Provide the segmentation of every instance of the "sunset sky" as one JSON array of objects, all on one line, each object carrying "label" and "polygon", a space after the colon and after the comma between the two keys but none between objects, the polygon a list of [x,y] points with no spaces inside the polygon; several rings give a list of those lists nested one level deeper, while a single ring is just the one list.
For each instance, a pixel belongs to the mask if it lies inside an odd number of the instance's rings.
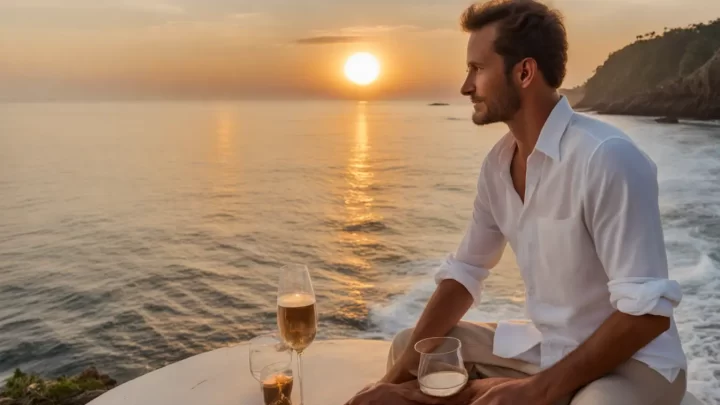
[{"label": "sunset sky", "polygon": [[[459,16],[470,0],[261,0],[0,0],[0,100],[63,98],[325,98],[350,97],[415,98],[455,98],[465,73],[465,34],[459,28]],[[556,0],[551,3],[565,14],[570,44],[569,72],[564,87],[582,84],[609,53],[633,41],[638,34],[720,18],[720,0]],[[343,64],[350,55],[363,50],[376,55],[382,65],[381,77],[371,85],[360,89],[343,77]]]}]

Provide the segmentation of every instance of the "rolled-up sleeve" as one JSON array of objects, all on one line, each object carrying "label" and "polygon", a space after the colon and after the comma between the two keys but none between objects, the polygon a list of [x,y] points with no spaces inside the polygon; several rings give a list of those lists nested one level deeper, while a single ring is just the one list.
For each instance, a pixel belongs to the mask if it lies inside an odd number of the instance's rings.
[{"label": "rolled-up sleeve", "polygon": [[435,280],[438,284],[443,280],[452,279],[463,285],[473,297],[475,305],[479,304],[484,281],[488,276],[490,271],[498,262],[502,255],[506,243],[506,239],[499,229],[492,214],[487,183],[485,177],[487,173],[487,160],[486,160],[479,176],[476,195],[474,201],[472,217],[466,229],[464,236],[455,253],[448,255],[435,274]]},{"label": "rolled-up sleeve", "polygon": [[629,140],[622,138],[612,138],[602,142],[590,157],[587,167],[585,189],[585,211],[586,223],[594,241],[597,253],[610,280],[608,284],[611,303],[616,310],[633,315],[651,314],[669,317],[682,298],[682,294],[678,283],[669,279],[666,253],[659,209],[657,171],[655,164]]}]

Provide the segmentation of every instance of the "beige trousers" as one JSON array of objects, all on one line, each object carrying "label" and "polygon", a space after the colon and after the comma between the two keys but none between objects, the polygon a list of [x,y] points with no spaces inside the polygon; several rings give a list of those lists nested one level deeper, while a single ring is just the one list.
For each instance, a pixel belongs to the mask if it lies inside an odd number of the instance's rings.
[{"label": "beige trousers", "polygon": [[[672,384],[661,375],[643,363],[635,360],[630,360],[619,367],[612,373],[581,388],[570,398],[560,401],[558,405],[680,405],[686,390],[686,377],[683,370]],[[501,358],[493,354],[493,344],[496,324],[460,322],[448,335],[460,339],[462,343],[462,354],[470,373],[484,377],[508,377],[519,378],[534,374],[540,371],[539,367],[533,364],[514,359]],[[393,341],[388,358],[388,369],[392,366],[408,345],[413,329],[407,329],[398,334]]]}]

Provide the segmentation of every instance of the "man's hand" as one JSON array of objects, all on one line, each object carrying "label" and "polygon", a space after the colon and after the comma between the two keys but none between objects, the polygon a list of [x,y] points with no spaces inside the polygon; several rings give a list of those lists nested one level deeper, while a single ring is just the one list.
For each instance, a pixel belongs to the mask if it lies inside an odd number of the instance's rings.
[{"label": "man's hand", "polygon": [[449,402],[441,398],[437,398],[426,395],[422,393],[416,380],[401,384],[379,383],[366,387],[348,401],[345,405],[445,405]]},{"label": "man's hand", "polygon": [[495,384],[474,400],[470,405],[551,405],[546,399],[535,390],[530,378],[524,378],[520,379],[508,379],[506,381]]},{"label": "man's hand", "polygon": [[449,398],[447,405],[468,405],[472,404],[494,387],[516,379],[510,378],[506,378],[490,378],[478,379],[470,381],[464,389],[457,394]]},{"label": "man's hand", "polygon": [[414,375],[408,371],[407,367],[405,367],[405,359],[401,358],[394,366],[380,381],[382,383],[403,384],[416,379]]}]

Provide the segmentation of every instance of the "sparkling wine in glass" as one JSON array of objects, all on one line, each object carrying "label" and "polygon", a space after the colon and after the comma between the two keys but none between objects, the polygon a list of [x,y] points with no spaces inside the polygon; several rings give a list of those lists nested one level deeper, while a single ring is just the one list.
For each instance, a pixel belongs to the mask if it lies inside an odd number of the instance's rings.
[{"label": "sparkling wine in glass", "polygon": [[281,268],[277,300],[277,321],[280,334],[285,343],[297,353],[298,363],[298,380],[300,392],[300,405],[304,405],[304,397],[302,373],[302,353],[315,339],[317,328],[317,315],[315,294],[307,266],[300,264],[289,264]]},{"label": "sparkling wine in glass", "polygon": [[461,352],[462,345],[460,340],[452,337],[425,338],[415,344],[415,349],[420,355],[420,359],[418,371],[418,381],[422,392],[429,396],[440,397],[446,397],[454,395],[464,388],[468,380],[468,374],[464,364]]}]

